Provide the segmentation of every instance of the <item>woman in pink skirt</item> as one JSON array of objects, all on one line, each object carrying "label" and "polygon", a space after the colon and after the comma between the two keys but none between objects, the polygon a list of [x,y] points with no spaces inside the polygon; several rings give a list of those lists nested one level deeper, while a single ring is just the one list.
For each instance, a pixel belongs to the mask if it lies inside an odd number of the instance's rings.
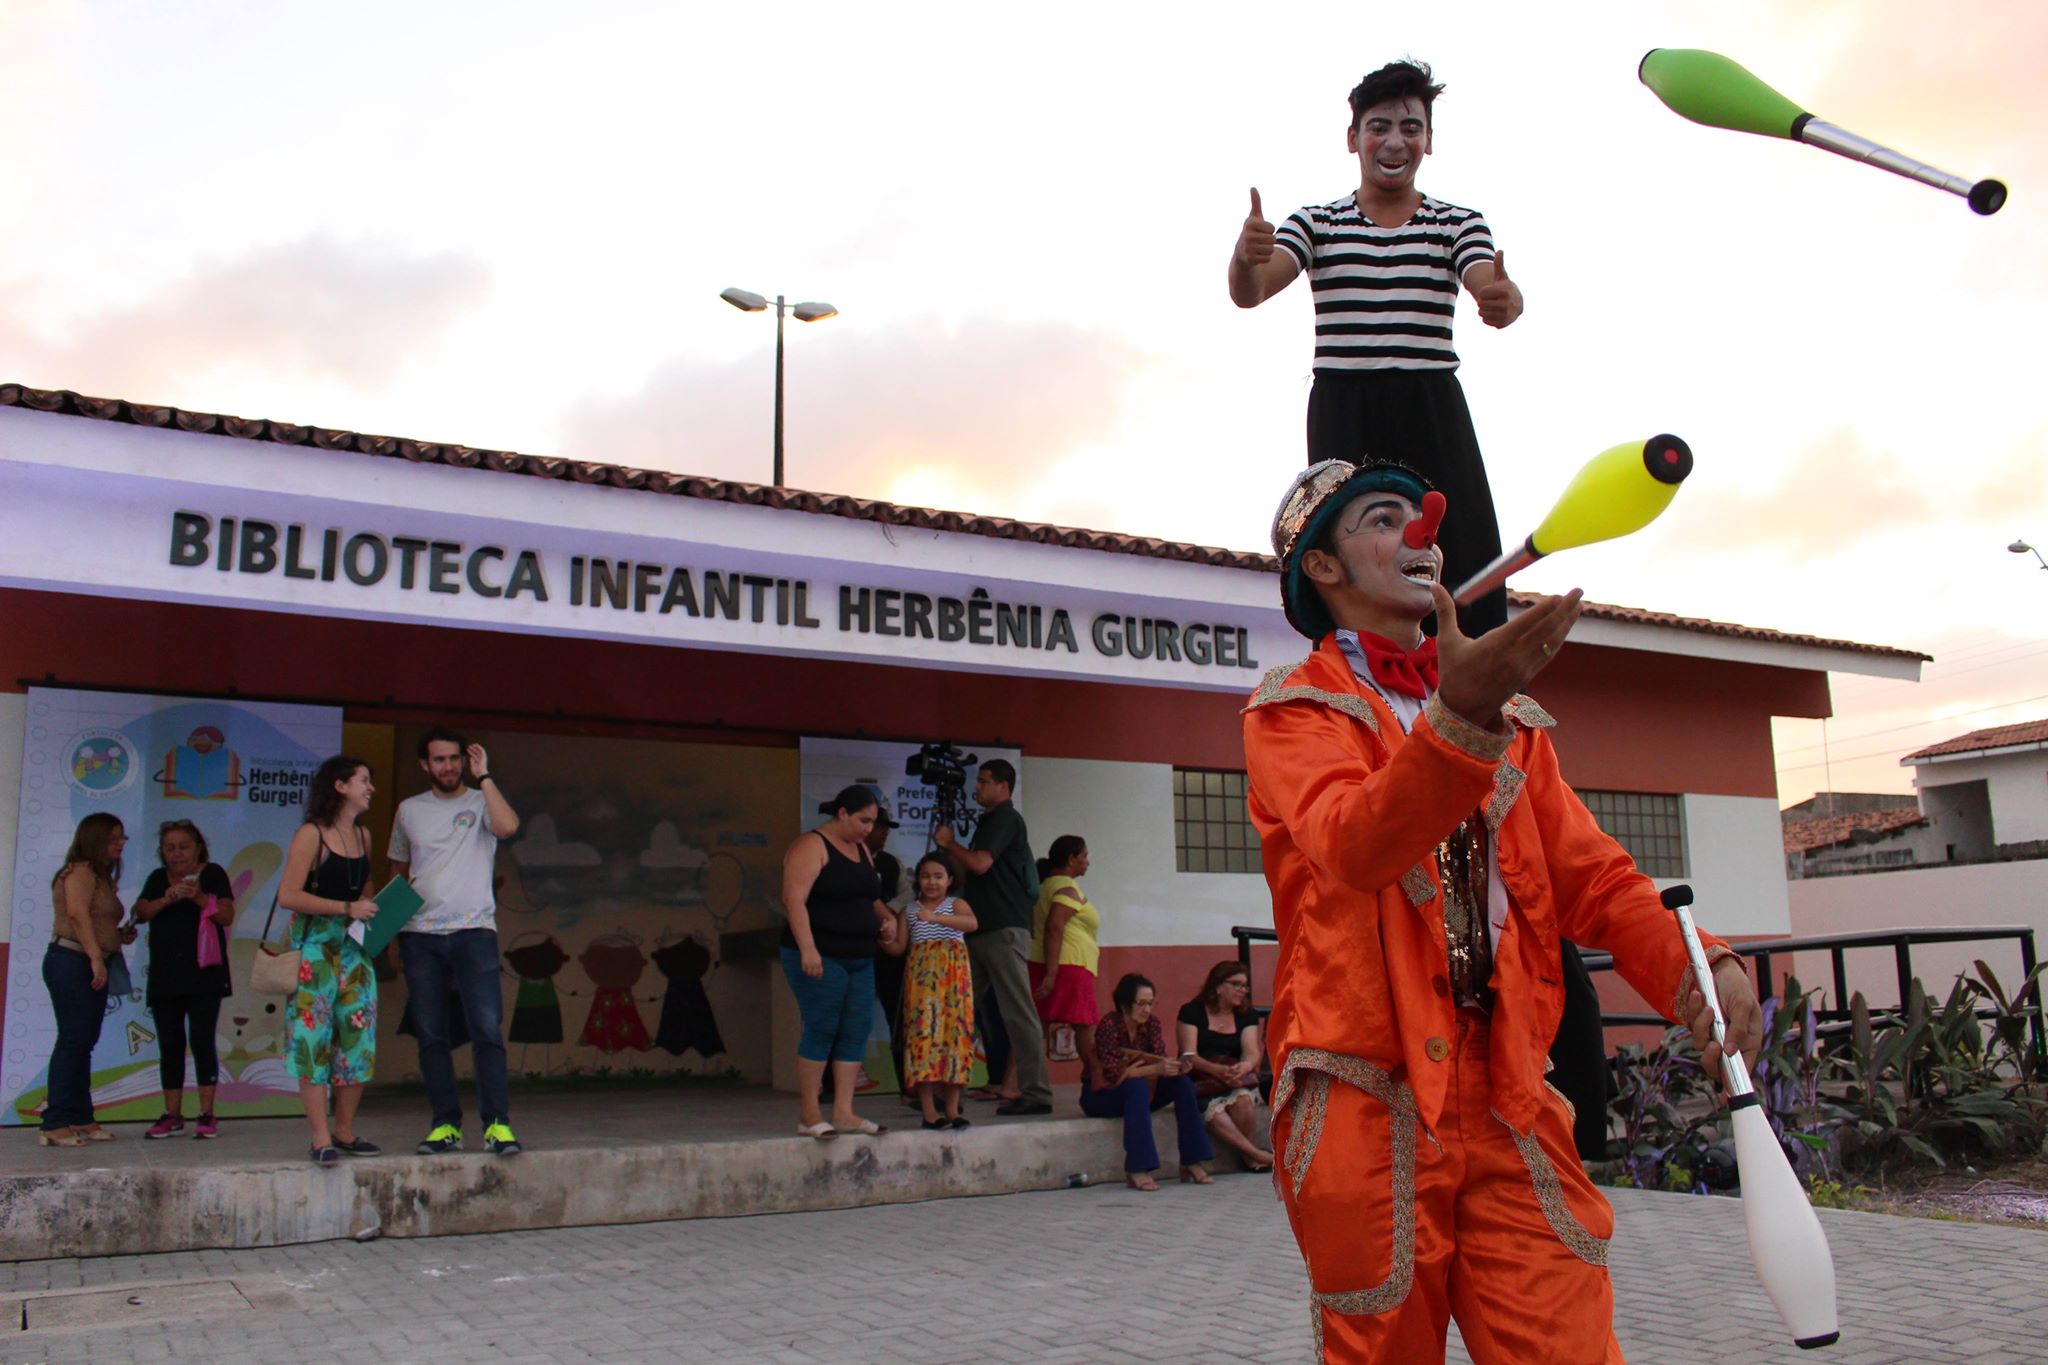
[{"label": "woman in pink skirt", "polygon": [[1087,1055],[1093,1048],[1094,1026],[1101,1012],[1096,1000],[1100,916],[1077,884],[1089,867],[1088,847],[1079,836],[1068,834],[1054,840],[1046,857],[1039,860],[1041,891],[1034,908],[1028,970],[1037,1010],[1051,1038],[1062,1024],[1074,1033],[1079,1055]]}]

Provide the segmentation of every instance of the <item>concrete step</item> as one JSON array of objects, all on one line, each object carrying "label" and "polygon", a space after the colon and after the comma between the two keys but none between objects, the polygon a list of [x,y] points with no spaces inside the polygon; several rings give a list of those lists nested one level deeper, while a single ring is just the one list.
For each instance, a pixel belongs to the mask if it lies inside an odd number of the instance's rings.
[{"label": "concrete step", "polygon": [[[826,1142],[796,1136],[793,1098],[761,1089],[697,1087],[681,1094],[637,1093],[517,1096],[515,1121],[526,1151],[510,1159],[479,1151],[420,1157],[411,1151],[427,1124],[418,1098],[370,1097],[357,1128],[388,1153],[321,1169],[307,1161],[302,1120],[268,1119],[228,1123],[217,1141],[141,1141],[142,1125],[122,1125],[120,1140],[79,1149],[39,1148],[28,1129],[0,1132],[0,1260],[256,1247],[375,1236],[422,1237],[823,1209],[1035,1190],[1123,1179],[1121,1124],[1079,1116],[1072,1093],[1061,1094],[1053,1117],[1003,1119],[988,1104],[969,1105],[970,1129],[928,1133],[894,1095],[861,1098],[859,1109],[892,1130],[878,1137],[843,1136]],[[1171,1110],[1153,1116],[1166,1177],[1179,1169]]]}]

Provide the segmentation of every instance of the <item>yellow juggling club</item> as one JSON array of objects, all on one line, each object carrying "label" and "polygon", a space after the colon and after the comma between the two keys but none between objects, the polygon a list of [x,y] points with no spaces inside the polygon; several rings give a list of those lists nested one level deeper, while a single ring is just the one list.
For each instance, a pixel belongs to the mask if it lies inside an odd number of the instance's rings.
[{"label": "yellow juggling club", "polygon": [[1457,589],[1453,597],[1459,605],[1469,604],[1502,585],[1510,576],[1555,551],[1622,537],[1646,526],[1664,511],[1693,467],[1693,457],[1684,440],[1665,433],[1643,441],[1621,443],[1599,454],[1581,468],[1536,530],[1522,544],[1506,551]]},{"label": "yellow juggling club", "polygon": [[1740,65],[1721,54],[1695,49],[1659,48],[1648,52],[1639,65],[1639,78],[1669,109],[1699,124],[1805,143],[1962,197],[1979,216],[1995,213],[2007,200],[2007,186],[1995,179],[1971,180],[1944,171],[1814,117]]}]

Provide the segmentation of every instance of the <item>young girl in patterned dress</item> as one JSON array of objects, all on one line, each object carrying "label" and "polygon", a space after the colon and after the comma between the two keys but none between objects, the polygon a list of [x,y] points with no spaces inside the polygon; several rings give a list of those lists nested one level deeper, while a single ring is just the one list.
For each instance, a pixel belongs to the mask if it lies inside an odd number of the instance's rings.
[{"label": "young girl in patterned dress", "polygon": [[[908,950],[901,1020],[904,1036],[904,1082],[915,1085],[923,1111],[925,1129],[965,1128],[971,1122],[960,1115],[961,1096],[973,1066],[972,1037],[974,1016],[969,961],[963,935],[978,926],[968,904],[952,895],[959,877],[955,865],[945,853],[934,850],[920,859],[915,871],[916,897],[907,908]],[[943,1094],[945,1112],[942,1117],[934,1100]]]}]

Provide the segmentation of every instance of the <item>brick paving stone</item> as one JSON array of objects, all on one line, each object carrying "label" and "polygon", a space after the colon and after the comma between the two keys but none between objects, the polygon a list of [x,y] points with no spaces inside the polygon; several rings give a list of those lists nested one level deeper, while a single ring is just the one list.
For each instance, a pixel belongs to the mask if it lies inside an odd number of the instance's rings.
[{"label": "brick paving stone", "polygon": [[[454,1238],[0,1265],[0,1296],[133,1282],[230,1277],[247,1290],[283,1291],[290,1305],[205,1323],[0,1336],[0,1362],[267,1361],[331,1351],[343,1322],[349,1354],[386,1363],[716,1360],[720,1364],[1071,1365],[1113,1358],[1141,1361],[1299,1361],[1308,1357],[1308,1317],[1300,1262],[1267,1182],[1236,1176],[1207,1189],[1173,1188],[1145,1197],[1110,1187],[828,1212]],[[1845,1340],[1819,1357],[1792,1348],[1750,1267],[1737,1201],[1617,1191],[1616,1327],[1633,1365],[1817,1361],[1830,1365],[2008,1364],[2048,1358],[2048,1232],[1823,1211],[1836,1257]],[[1448,1360],[1470,1365],[1453,1330]]]}]

